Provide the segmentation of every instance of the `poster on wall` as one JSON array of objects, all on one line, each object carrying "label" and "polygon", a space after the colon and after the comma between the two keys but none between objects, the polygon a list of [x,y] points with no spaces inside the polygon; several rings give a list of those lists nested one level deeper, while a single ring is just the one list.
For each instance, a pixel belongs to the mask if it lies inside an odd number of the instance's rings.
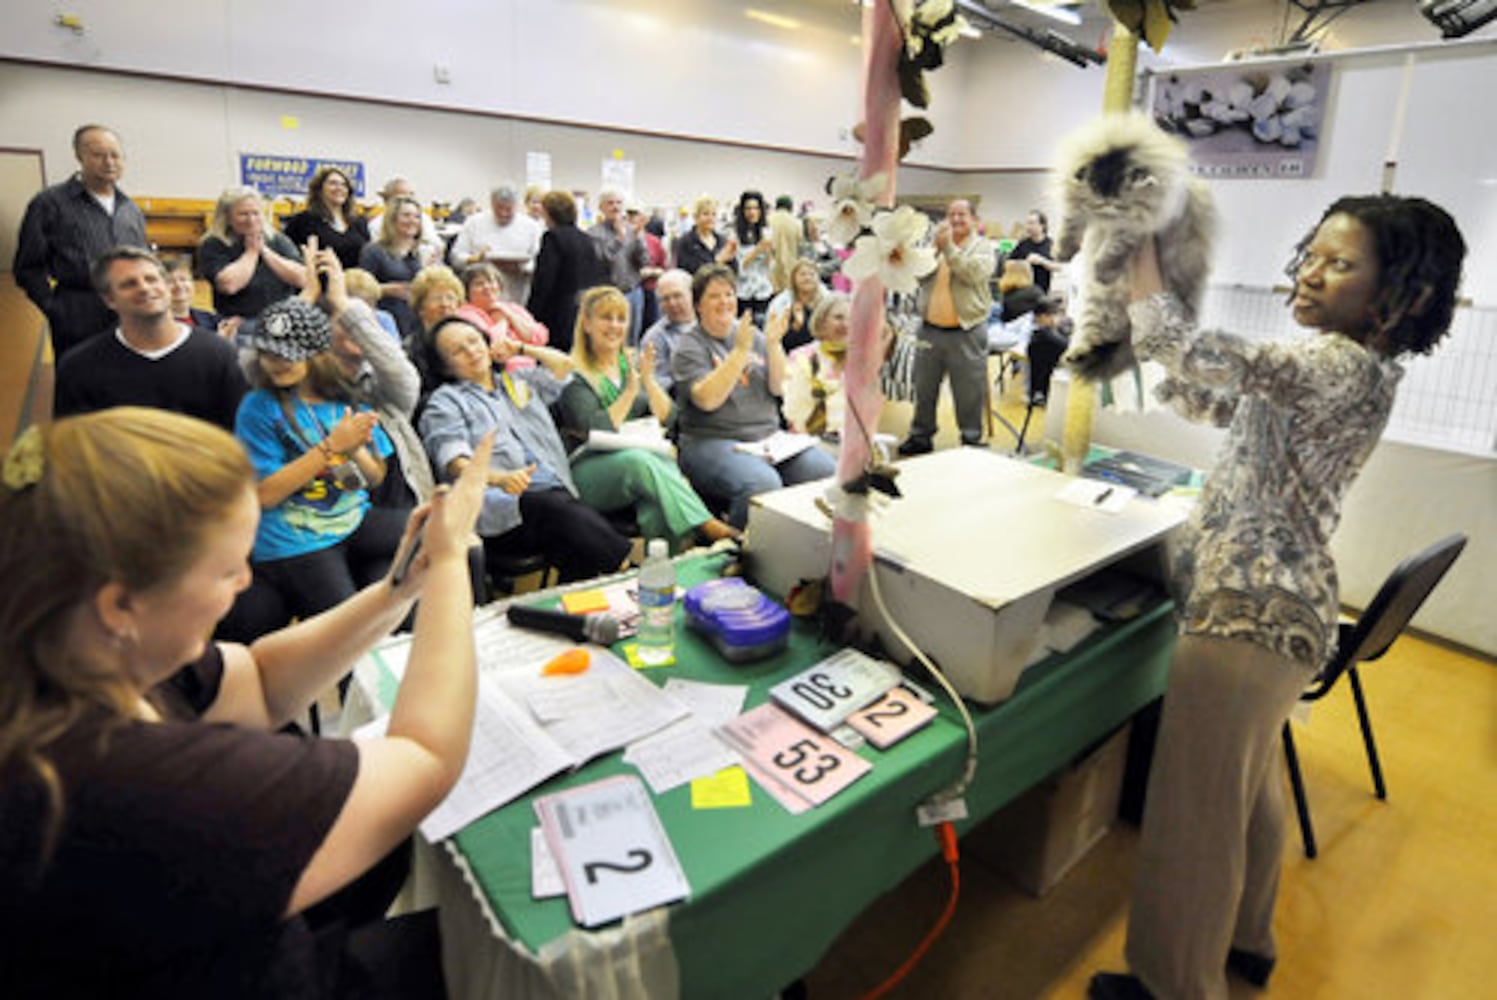
[{"label": "poster on wall", "polygon": [[1328,62],[1294,65],[1250,66],[1172,71],[1152,77],[1151,113],[1159,126],[1187,141],[1193,173],[1210,178],[1307,178],[1314,174],[1322,121],[1327,119],[1331,69]]},{"label": "poster on wall", "polygon": [[633,198],[635,178],[635,161],[624,159],[616,157],[601,160],[601,189],[613,189],[623,194],[626,201]]},{"label": "poster on wall", "polygon": [[527,187],[538,187],[548,191],[552,188],[552,164],[550,154],[546,152],[528,151],[526,155],[526,181]]},{"label": "poster on wall", "polygon": [[333,167],[343,172],[353,185],[355,198],[365,195],[365,171],[362,162],[258,153],[240,153],[240,178],[243,185],[256,188],[267,198],[286,196],[305,196],[311,176],[323,166]]}]

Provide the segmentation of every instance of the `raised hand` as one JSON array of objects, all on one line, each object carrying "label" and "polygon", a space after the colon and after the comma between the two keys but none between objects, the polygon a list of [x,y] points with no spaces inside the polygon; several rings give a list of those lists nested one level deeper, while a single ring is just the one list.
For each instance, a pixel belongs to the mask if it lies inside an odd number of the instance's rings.
[{"label": "raised hand", "polygon": [[349,300],[347,290],[345,273],[340,260],[334,250],[326,249],[318,252],[317,269],[326,279],[325,295],[335,314],[343,311],[347,308]]},{"label": "raised hand", "polygon": [[654,341],[646,345],[638,357],[640,371],[642,379],[646,382],[652,381],[655,376],[657,360]]},{"label": "raised hand", "polygon": [[790,311],[786,310],[770,315],[766,322],[765,335],[767,343],[771,345],[782,343],[784,337],[788,331],[790,316]]},{"label": "raised hand", "polygon": [[733,349],[745,352],[750,352],[753,346],[755,330],[752,321],[752,316],[750,310],[745,310],[741,316],[733,334]]},{"label": "raised hand", "polygon": [[327,435],[325,440],[330,448],[337,453],[346,454],[356,450],[372,438],[373,431],[378,422],[377,414],[371,411],[356,412],[351,409],[346,409],[342,417]]}]

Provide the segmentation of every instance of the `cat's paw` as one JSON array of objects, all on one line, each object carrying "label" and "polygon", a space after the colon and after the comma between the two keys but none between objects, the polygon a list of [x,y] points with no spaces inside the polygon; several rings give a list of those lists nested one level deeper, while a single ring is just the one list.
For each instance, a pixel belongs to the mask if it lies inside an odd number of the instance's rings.
[{"label": "cat's paw", "polygon": [[1062,359],[1069,369],[1081,378],[1093,382],[1107,380],[1122,372],[1133,363],[1133,354],[1129,343],[1116,341],[1078,344],[1069,349]]}]

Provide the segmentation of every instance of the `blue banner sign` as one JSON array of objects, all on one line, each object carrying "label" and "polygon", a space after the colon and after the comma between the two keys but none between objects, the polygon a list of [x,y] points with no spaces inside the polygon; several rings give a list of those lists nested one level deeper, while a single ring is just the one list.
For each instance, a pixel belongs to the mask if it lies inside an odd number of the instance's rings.
[{"label": "blue banner sign", "polygon": [[365,192],[364,166],[362,162],[256,153],[240,153],[241,184],[255,188],[267,197],[292,196],[305,196],[310,179],[317,169],[323,166],[335,167],[343,172],[353,185],[354,197],[362,197]]}]

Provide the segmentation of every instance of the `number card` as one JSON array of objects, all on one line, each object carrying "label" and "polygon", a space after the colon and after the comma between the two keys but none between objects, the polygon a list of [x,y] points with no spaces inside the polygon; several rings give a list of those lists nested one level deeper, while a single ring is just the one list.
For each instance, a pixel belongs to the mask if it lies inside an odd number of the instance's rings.
[{"label": "number card", "polygon": [[635,776],[620,776],[537,798],[533,804],[562,874],[574,920],[582,926],[593,927],[689,896],[688,884],[643,783]]},{"label": "number card", "polygon": [[861,734],[875,747],[884,750],[927,725],[937,714],[935,709],[921,700],[918,696],[903,686],[897,686],[889,691],[881,700],[854,713],[848,720],[849,726]]},{"label": "number card", "polygon": [[788,791],[814,805],[822,804],[870,770],[871,764],[823,734],[815,732],[775,705],[766,703],[719,728],[718,732],[756,766],[750,770],[757,775],[761,771]]},{"label": "number card", "polygon": [[855,649],[845,649],[772,688],[770,694],[773,700],[824,732],[829,732],[847,720],[852,713],[876,700],[900,682],[902,674],[894,665],[873,658]]}]

